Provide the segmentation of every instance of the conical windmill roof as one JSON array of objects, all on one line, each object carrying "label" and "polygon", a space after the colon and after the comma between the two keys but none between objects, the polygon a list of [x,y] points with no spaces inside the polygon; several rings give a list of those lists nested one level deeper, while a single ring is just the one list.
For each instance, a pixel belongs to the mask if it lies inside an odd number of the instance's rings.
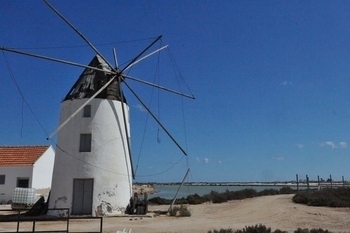
[{"label": "conical windmill roof", "polygon": [[[89,68],[85,68],[85,69],[79,77],[78,79],[65,97],[63,101],[76,99],[89,98],[95,94],[99,90],[113,77],[110,72],[112,69],[99,55],[95,55],[91,61],[88,66],[93,67],[99,68],[107,71],[106,72],[94,70]],[[120,100],[120,86],[117,77],[111,84],[95,97],[96,98],[107,99]],[[123,98],[123,99],[125,103],[125,98]]]}]

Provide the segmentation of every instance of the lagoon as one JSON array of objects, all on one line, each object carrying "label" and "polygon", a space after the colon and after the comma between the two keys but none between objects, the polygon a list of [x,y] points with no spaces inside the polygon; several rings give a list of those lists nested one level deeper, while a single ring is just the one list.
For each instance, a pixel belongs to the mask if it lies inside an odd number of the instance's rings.
[{"label": "lagoon", "polygon": [[[240,184],[235,184],[231,185],[223,184],[200,184],[202,185],[185,184],[181,189],[178,194],[177,198],[187,197],[188,196],[196,193],[201,196],[208,194],[212,191],[215,191],[221,193],[227,191],[239,191],[245,189],[254,189],[258,192],[267,189],[274,189],[278,190],[282,188],[287,186],[293,189],[297,189],[297,184],[289,184],[279,183],[275,184],[271,183],[267,184],[260,184],[242,183]],[[181,184],[154,184],[153,186],[156,191],[155,193],[149,195],[149,198],[158,197],[169,199],[173,199],[177,191]],[[299,184],[299,189],[305,189],[307,188],[305,184]],[[314,185],[310,185],[310,188],[318,188]]]}]

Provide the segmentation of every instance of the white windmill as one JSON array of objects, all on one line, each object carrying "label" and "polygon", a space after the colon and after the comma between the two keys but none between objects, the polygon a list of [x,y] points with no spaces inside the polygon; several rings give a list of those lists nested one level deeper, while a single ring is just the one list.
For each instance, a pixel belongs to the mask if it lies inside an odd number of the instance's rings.
[{"label": "white windmill", "polygon": [[[142,57],[144,53],[162,37],[158,37],[126,66],[122,69],[112,66],[103,56],[88,40],[49,3],[44,2],[55,12],[71,27],[78,33],[97,54],[92,60],[88,66],[53,58],[28,53],[2,47],[0,49],[7,51],[77,66],[84,67],[85,69],[63,100],[61,104],[60,127],[48,137],[50,138],[57,133],[57,144],[49,205],[50,209],[56,209],[69,208],[72,215],[83,215],[102,216],[111,212],[123,213],[132,195],[132,182],[134,175],[130,145],[129,107],[122,91],[121,85],[124,84],[135,96],[184,154],[186,153],[126,82],[128,78],[194,99],[194,97],[156,85],[124,75],[123,72],[151,54]],[[63,215],[65,211],[56,210],[49,213],[56,215]],[[153,52],[152,54],[166,47],[166,46]]]}]

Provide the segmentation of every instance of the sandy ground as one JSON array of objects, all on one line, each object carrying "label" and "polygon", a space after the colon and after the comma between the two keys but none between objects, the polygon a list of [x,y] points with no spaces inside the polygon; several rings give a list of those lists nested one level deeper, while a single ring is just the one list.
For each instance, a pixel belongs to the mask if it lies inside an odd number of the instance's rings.
[{"label": "sandy ground", "polygon": [[[276,229],[284,230],[290,232],[294,232],[298,227],[303,228],[318,228],[327,229],[333,232],[350,232],[350,208],[309,207],[304,205],[294,204],[291,199],[294,195],[278,195],[276,196],[266,196],[220,204],[214,204],[210,203],[198,205],[191,205],[190,208],[192,215],[191,217],[171,217],[167,216],[141,217],[132,216],[120,217],[105,217],[103,220],[103,232],[112,232],[121,231],[125,229],[134,233],[197,233],[205,233],[211,230],[230,229],[242,229],[246,226],[251,226],[260,223],[275,230]],[[75,223],[70,224],[72,230],[89,231],[98,229],[96,220],[94,224],[86,222]],[[150,206],[148,211],[162,210],[166,210],[169,206]],[[0,232],[5,232],[7,227],[1,223],[0,228]],[[45,228],[52,226],[46,225]]]}]

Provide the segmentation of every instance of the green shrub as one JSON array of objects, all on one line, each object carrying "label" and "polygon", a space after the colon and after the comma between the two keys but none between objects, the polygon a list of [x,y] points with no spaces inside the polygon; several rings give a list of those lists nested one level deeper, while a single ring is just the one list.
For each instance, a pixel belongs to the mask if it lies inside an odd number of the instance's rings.
[{"label": "green shrub", "polygon": [[221,229],[218,231],[219,230],[208,231],[208,233],[234,233],[232,229]]},{"label": "green shrub", "polygon": [[[286,231],[284,231],[277,229],[275,231],[271,231],[271,228],[266,227],[265,225],[259,224],[260,225],[250,226],[246,226],[244,229],[240,230],[233,231],[232,229],[221,229],[218,231],[219,230],[208,231],[208,233],[289,233]],[[304,229],[299,228],[293,232],[296,233],[331,233],[330,231],[321,229],[313,229],[309,231],[308,229]]]},{"label": "green shrub", "polygon": [[298,228],[298,229],[293,232],[296,233],[309,233],[309,230],[308,229],[304,229]]},{"label": "green shrub", "polygon": [[321,229],[321,228],[317,229],[312,229],[311,228],[310,233],[330,233],[330,231]]},{"label": "green shrub", "polygon": [[309,203],[308,202],[307,194],[306,196],[305,194],[300,192],[301,193],[296,193],[298,194],[294,195],[292,199],[294,203],[305,204]]},{"label": "green shrub", "polygon": [[279,190],[280,195],[281,194],[292,194],[296,192],[291,188],[292,187],[287,186],[283,187]]},{"label": "green shrub", "polygon": [[261,196],[274,195],[276,195],[280,193],[278,190],[274,189],[267,189],[263,190],[258,193],[260,197]]},{"label": "green shrub", "polygon": [[178,210],[179,212],[179,207],[174,206],[174,207],[169,209],[169,215],[172,216],[177,216]]},{"label": "green shrub", "polygon": [[191,215],[191,213],[188,207],[189,206],[181,205],[179,209],[179,216],[184,217],[190,217]]},{"label": "green shrub", "polygon": [[159,197],[155,197],[148,200],[148,202],[152,204],[166,205],[170,205],[171,204],[171,200],[170,200],[163,198]]},{"label": "green shrub", "polygon": [[191,215],[191,213],[188,207],[184,205],[180,205],[180,207],[175,206],[171,209],[169,209],[169,215],[172,216],[186,217],[190,217]]},{"label": "green shrub", "polygon": [[196,193],[197,194],[187,196],[187,198],[186,199],[188,204],[201,204],[207,201],[206,198],[200,196]]},{"label": "green shrub", "polygon": [[276,233],[289,233],[286,231],[284,231],[277,229],[273,232]]},{"label": "green shrub", "polygon": [[221,194],[215,191],[211,191],[210,195],[211,197],[211,201],[214,203],[220,203],[227,202],[227,198],[225,194],[226,193],[221,193]]},{"label": "green shrub", "polygon": [[317,206],[340,207],[350,207],[350,188],[344,188],[340,188],[332,189],[328,188],[317,191],[318,190],[314,190],[307,192],[306,191],[300,192],[293,197],[293,202],[301,204],[305,204],[311,206]]},{"label": "green shrub", "polygon": [[303,229],[299,228],[293,232],[296,233],[331,233],[330,231],[321,229],[322,228],[316,229],[311,229],[309,232],[309,229],[305,228],[307,229]]},{"label": "green shrub", "polygon": [[241,231],[237,231],[237,233],[242,233],[240,232],[245,233],[271,233],[271,228],[267,228],[265,225],[259,224],[260,225],[251,226],[247,227],[247,226]]}]

